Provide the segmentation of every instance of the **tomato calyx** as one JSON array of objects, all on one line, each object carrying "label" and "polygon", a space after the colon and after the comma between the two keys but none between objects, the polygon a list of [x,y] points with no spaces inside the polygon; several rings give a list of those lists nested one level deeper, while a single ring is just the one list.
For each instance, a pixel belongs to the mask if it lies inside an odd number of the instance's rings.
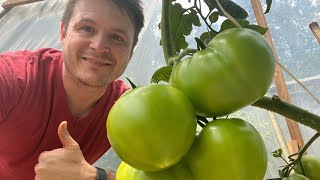
[{"label": "tomato calyx", "polygon": [[176,64],[180,62],[184,57],[188,55],[192,55],[198,51],[198,49],[194,49],[189,48],[185,49],[181,52],[181,53],[176,56],[171,57],[168,62],[169,67],[170,66],[174,66],[174,64]]}]

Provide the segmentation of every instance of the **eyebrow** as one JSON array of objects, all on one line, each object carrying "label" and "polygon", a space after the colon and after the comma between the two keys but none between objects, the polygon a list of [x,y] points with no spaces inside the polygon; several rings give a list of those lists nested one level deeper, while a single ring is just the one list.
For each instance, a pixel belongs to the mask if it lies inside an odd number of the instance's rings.
[{"label": "eyebrow", "polygon": [[78,24],[84,22],[94,24],[96,24],[95,21],[89,18],[82,18],[77,22],[75,23]]}]

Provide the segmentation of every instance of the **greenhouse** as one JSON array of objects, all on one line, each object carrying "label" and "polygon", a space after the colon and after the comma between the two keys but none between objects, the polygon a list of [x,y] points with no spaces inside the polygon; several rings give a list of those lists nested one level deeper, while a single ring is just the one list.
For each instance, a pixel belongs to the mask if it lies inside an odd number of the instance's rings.
[{"label": "greenhouse", "polygon": [[[138,152],[134,145],[148,148],[148,139],[155,137],[153,150],[166,139],[167,147],[161,151],[159,157],[152,157],[155,162],[163,155],[172,150],[171,139],[190,148],[194,139],[202,137],[202,130],[217,119],[242,119],[247,125],[251,125],[261,136],[265,147],[267,159],[265,165],[262,161],[263,149],[254,149],[260,142],[255,138],[255,143],[249,144],[248,136],[237,135],[231,125],[225,134],[214,134],[212,129],[212,136],[216,136],[216,146],[212,145],[212,159],[209,152],[194,150],[196,157],[188,158],[187,149],[180,159],[186,156],[190,166],[181,168],[190,168],[193,175],[188,177],[195,180],[232,180],[260,180],[259,175],[248,175],[248,173],[257,174],[262,171],[263,179],[284,179],[294,173],[302,174],[312,180],[320,180],[320,138],[318,138],[320,131],[320,69],[320,0],[281,0],[277,1],[243,0],[141,0],[144,14],[144,25],[138,37],[137,43],[133,50],[131,59],[123,74],[118,78],[133,89],[114,100],[118,106],[111,109],[106,130],[106,119],[103,125],[106,136],[110,129],[110,141],[112,147],[91,165],[116,173],[121,162],[125,162],[142,172],[156,172],[175,167],[176,161],[163,167],[169,160],[163,161],[155,168],[141,162],[147,152]],[[0,62],[2,58],[2,54],[25,50],[33,52],[43,48],[52,48],[60,51],[64,48],[61,22],[67,0],[0,0],[0,30],[1,34],[0,47]],[[119,147],[118,139],[112,136],[111,127],[116,126],[113,119],[122,119],[121,109],[115,116],[116,108],[125,107],[134,115],[148,111],[138,107],[149,107],[136,103],[144,97],[130,101],[135,91],[154,84],[163,85],[172,85],[186,94],[182,99],[193,93],[189,83],[180,83],[182,74],[193,83],[197,78],[207,80],[196,91],[195,103],[191,96],[190,108],[195,106],[194,119],[195,132],[190,136],[178,134],[190,127],[188,123],[177,125],[175,119],[169,122],[168,116],[172,113],[177,117],[184,116],[190,105],[184,107],[181,99],[176,102],[169,97],[159,103],[160,94],[153,97],[158,100],[153,106],[152,110],[160,113],[156,117],[164,118],[162,124],[153,124],[151,129],[141,129],[135,134],[127,133],[127,140],[130,145]],[[25,136],[23,126],[15,125],[17,129],[5,129],[14,126],[8,125],[6,118],[10,116],[10,109],[5,115],[6,105],[11,100],[5,96],[15,89],[0,87],[0,180],[10,177],[6,171],[20,162],[8,162],[7,157],[10,152],[10,138],[6,137],[6,131],[13,137]],[[235,46],[240,48],[235,55],[222,46],[242,38],[231,33],[230,29],[248,29],[258,37],[252,41],[259,41],[256,45],[248,39],[246,43]],[[288,165],[298,159],[308,155],[319,158],[312,172],[307,169]],[[238,62],[229,67],[229,59],[242,56],[246,58],[257,57],[257,61],[274,57],[273,63]],[[220,111],[218,106],[212,105],[201,109],[203,104],[220,104],[220,99],[232,102],[238,97],[240,101],[251,100],[233,108],[229,104]],[[209,60],[209,56],[228,60],[213,64],[198,63],[191,75],[187,70],[187,65],[205,60]],[[172,179],[185,179],[187,173],[181,176],[173,169],[170,176],[152,175],[140,180],[152,180],[167,179],[172,176]],[[209,72],[209,68],[217,69],[218,77],[198,74],[198,66]],[[0,63],[0,86],[6,86],[5,67]],[[117,130],[127,132],[131,123],[128,117]],[[164,136],[156,136],[157,128],[168,121]],[[260,38],[264,37],[264,41],[270,49],[264,54],[260,50]],[[120,179],[139,180],[139,177],[119,175]],[[225,40],[222,33],[228,32],[233,35],[231,39]],[[209,156],[197,167],[201,158],[199,152]],[[134,158],[138,163],[126,159],[129,154],[137,154]],[[171,111],[161,112],[161,106],[171,106]],[[27,134],[21,142],[14,142],[28,146]],[[126,15],[123,8],[119,16],[125,14],[127,19],[136,18]],[[232,68],[230,73],[216,67]],[[34,111],[26,103],[25,111]],[[223,169],[224,176],[220,175],[217,169]],[[194,175],[194,171],[201,171],[202,175]],[[254,72],[245,80],[241,78]],[[18,172],[24,172],[23,167],[19,167]],[[95,149],[85,150],[94,154]],[[24,149],[18,149],[16,153],[22,153]],[[220,147],[219,143],[224,144],[229,147]],[[203,97],[205,102],[196,102]],[[127,173],[138,173],[127,169]],[[217,84],[210,84],[212,78]],[[182,104],[175,110],[175,104]],[[92,131],[82,136],[96,133]],[[25,156],[21,161],[29,161]],[[100,69],[97,65],[91,69]],[[211,42],[216,38],[216,45]],[[171,22],[164,23],[165,18]],[[122,50],[128,48],[123,44]],[[124,104],[120,106],[122,97]],[[123,147],[128,148],[122,153]],[[217,89],[222,89],[221,95]],[[245,54],[244,48],[250,55]],[[171,130],[174,135],[170,138]],[[179,173],[186,171],[179,169]],[[232,173],[237,174],[234,179]],[[128,1],[122,0],[119,4]],[[54,149],[45,149],[46,152]],[[191,141],[186,145],[185,141]],[[218,156],[215,162],[214,156]],[[244,69],[245,65],[250,65]],[[267,89],[263,90],[264,85]]]}]

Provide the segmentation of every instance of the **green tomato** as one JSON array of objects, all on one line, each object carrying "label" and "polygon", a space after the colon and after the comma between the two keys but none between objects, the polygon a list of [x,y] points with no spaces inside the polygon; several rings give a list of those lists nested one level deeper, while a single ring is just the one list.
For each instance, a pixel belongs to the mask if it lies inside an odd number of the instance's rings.
[{"label": "green tomato", "polygon": [[234,28],[222,32],[211,40],[206,49],[196,52],[193,56],[182,61],[177,66],[172,77],[172,85],[180,90],[188,96],[196,109],[197,114],[208,117],[226,115],[231,113],[253,103],[265,95],[269,88],[272,82],[275,70],[275,59],[272,49],[264,37],[255,31],[243,28]]},{"label": "green tomato", "polygon": [[196,133],[196,117],[194,109],[191,103],[185,95],[175,88],[169,85],[160,85],[152,84],[132,90],[118,99],[118,100],[110,110],[107,121],[107,131],[110,144],[121,159],[134,168],[147,171],[156,171],[168,168],[178,162],[188,151],[192,144]]},{"label": "green tomato", "polygon": [[121,162],[116,174],[116,179],[119,180],[194,180],[185,162],[181,161],[179,162],[173,166],[167,169],[161,170],[160,171],[148,172],[136,169],[130,166],[124,162]]},{"label": "green tomato", "polygon": [[260,134],[252,125],[245,121],[240,119],[218,119],[208,123],[201,131],[195,139],[194,143],[186,156],[189,167],[193,175],[195,180],[262,180],[265,175],[267,167],[267,151],[263,140]]},{"label": "green tomato", "polygon": [[300,174],[291,174],[290,176],[282,179],[283,180],[313,180],[311,179],[310,179]]},{"label": "green tomato", "polygon": [[303,165],[306,176],[307,177],[311,180],[320,180],[320,158],[317,157],[313,155],[304,155],[301,160],[301,161]]}]

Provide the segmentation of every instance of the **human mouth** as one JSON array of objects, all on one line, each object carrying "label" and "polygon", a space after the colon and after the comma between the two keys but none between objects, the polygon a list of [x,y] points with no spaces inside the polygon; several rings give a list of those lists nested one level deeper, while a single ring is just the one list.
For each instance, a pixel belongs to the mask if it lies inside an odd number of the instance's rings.
[{"label": "human mouth", "polygon": [[82,58],[82,59],[92,64],[96,65],[105,66],[111,65],[114,64],[110,61],[97,59],[98,58],[83,57]]}]

